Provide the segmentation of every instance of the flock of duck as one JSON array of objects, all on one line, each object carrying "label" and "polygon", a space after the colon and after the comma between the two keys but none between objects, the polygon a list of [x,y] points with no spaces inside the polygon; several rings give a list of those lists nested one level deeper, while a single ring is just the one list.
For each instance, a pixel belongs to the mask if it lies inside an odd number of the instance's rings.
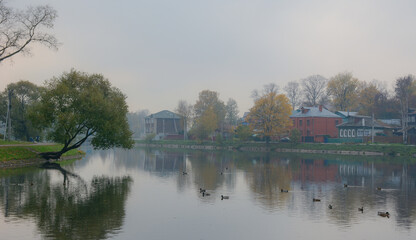
[{"label": "flock of duck", "polygon": [[[204,197],[212,195],[205,190],[207,189],[204,189],[200,188],[199,190],[203,198]],[[386,212],[379,211],[378,214],[378,216],[390,218],[390,213],[386,211]],[[221,200],[229,199],[229,196],[221,195]],[[316,198],[312,198],[313,202],[321,202],[321,199]],[[286,189],[281,189],[281,193],[287,193],[290,191]],[[357,210],[363,213],[364,211],[364,207],[361,207]],[[328,206],[329,209],[333,209],[333,207],[330,203]],[[381,191],[383,189],[380,187],[376,187],[377,190]],[[183,171],[185,172],[182,172],[182,175],[187,175],[187,172]],[[348,184],[344,184],[344,187],[347,188],[348,186]],[[223,171],[221,171],[221,175],[223,175]],[[228,170],[228,167],[225,169]]]},{"label": "flock of duck", "polygon": [[[204,189],[200,188],[199,190],[203,197],[208,196],[210,196],[210,193],[206,192],[206,189]],[[229,199],[229,196],[221,195],[221,200],[224,200]]]},{"label": "flock of duck", "polygon": [[[207,189],[204,189],[200,188],[199,190],[202,196],[203,197],[210,196],[212,195],[205,190]],[[221,200],[226,200],[230,198],[230,197],[225,195],[221,195]],[[183,170],[182,175],[186,175],[188,174],[185,170],[184,172]],[[222,170],[220,174],[223,175],[224,173]],[[225,170],[228,170],[228,167],[226,167]]]},{"label": "flock of duck", "polygon": [[[390,213],[386,211],[386,212],[379,211],[378,214],[378,216],[385,217],[389,218],[390,217]],[[321,199],[316,198],[312,198],[313,202],[321,202]],[[358,211],[362,212],[363,214],[364,210],[364,208],[363,206],[359,208],[358,207]],[[283,189],[281,189],[281,192],[283,193],[287,193],[290,191]],[[383,189],[380,187],[376,187],[376,190],[380,191]],[[330,203],[328,206],[329,209],[333,209],[333,207]],[[348,184],[344,184],[344,187],[347,188],[348,186]]]}]

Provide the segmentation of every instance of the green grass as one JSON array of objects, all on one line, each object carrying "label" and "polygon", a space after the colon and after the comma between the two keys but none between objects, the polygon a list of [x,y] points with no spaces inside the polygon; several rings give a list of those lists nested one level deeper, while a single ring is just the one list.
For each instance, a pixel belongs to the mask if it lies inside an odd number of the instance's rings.
[{"label": "green grass", "polygon": [[8,145],[15,144],[13,145],[18,144],[33,144],[32,142],[16,141],[6,141],[2,139],[0,139],[0,145]]},{"label": "green grass", "polygon": [[0,148],[0,161],[6,161],[20,159],[25,159],[36,158],[37,156],[37,154],[23,147],[4,147]]},{"label": "green grass", "polygon": [[[62,145],[56,144],[57,145],[41,146],[26,146],[4,147],[0,147],[0,161],[7,161],[14,160],[29,159],[38,158],[37,151],[38,153],[42,152],[59,151],[62,147]],[[62,155],[64,156],[72,156],[84,154],[83,152],[76,149],[67,152]]]}]

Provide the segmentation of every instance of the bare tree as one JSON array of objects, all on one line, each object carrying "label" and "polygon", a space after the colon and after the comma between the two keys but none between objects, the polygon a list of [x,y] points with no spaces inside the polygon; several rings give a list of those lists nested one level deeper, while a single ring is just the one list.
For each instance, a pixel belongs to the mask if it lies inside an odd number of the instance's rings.
[{"label": "bare tree", "polygon": [[315,106],[320,103],[322,98],[326,97],[326,87],[328,80],[322,76],[320,75],[312,75],[302,80],[302,86],[303,92],[305,99],[305,104],[312,106]]},{"label": "bare tree", "polygon": [[192,121],[193,105],[184,100],[180,100],[178,103],[177,108],[174,110],[180,115],[181,115],[184,126],[184,137],[186,141],[187,135],[187,129],[192,126]]},{"label": "bare tree", "polygon": [[279,86],[278,86],[274,83],[264,84],[262,91],[260,93],[258,89],[253,90],[251,96],[254,100],[255,101],[261,97],[261,96],[266,95],[270,93],[275,93],[276,95],[279,91]]},{"label": "bare tree", "polygon": [[225,119],[227,124],[231,126],[233,126],[237,125],[238,119],[238,114],[239,112],[237,103],[234,99],[230,98],[229,98],[225,107],[226,112]]},{"label": "bare tree", "polygon": [[297,81],[290,81],[284,88],[290,101],[293,110],[298,106],[301,104],[302,98],[301,96],[302,92],[300,85]]},{"label": "bare tree", "polygon": [[57,18],[57,13],[54,9],[47,5],[43,6],[30,7],[23,11],[14,10],[6,6],[3,0],[0,0],[0,62],[6,59],[10,58],[19,53],[30,54],[30,50],[29,46],[33,43],[38,43],[56,50],[59,44],[56,38],[52,35],[46,32],[43,32],[42,29],[49,29],[53,28],[55,19]]},{"label": "bare tree", "polygon": [[415,78],[411,75],[407,75],[409,76],[402,77],[396,80],[396,84],[395,89],[396,97],[400,102],[400,109],[402,121],[403,143],[407,145],[407,137],[408,123],[409,119],[408,118],[409,102],[413,89],[415,82]]},{"label": "bare tree", "polygon": [[133,137],[136,138],[140,138],[145,135],[145,117],[146,117],[150,114],[149,110],[145,109],[146,110],[141,110],[134,112],[128,113],[127,116],[128,121],[130,129],[133,133]]}]

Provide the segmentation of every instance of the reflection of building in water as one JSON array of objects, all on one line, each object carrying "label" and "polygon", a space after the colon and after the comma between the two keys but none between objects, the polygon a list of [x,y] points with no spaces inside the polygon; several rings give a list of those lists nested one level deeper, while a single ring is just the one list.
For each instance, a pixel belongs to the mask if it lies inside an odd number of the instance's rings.
[{"label": "reflection of building in water", "polygon": [[338,177],[338,168],[336,164],[329,164],[329,160],[320,160],[304,159],[300,159],[300,167],[299,171],[293,173],[293,180],[299,180],[303,182],[308,181],[316,182],[335,181],[339,181]]},{"label": "reflection of building in water", "polygon": [[344,164],[340,164],[339,167],[339,172],[341,176],[351,175],[358,176],[369,176],[375,173],[376,172],[374,168],[367,166],[362,165]]},{"label": "reflection of building in water", "polygon": [[183,153],[170,152],[160,151],[153,151],[155,152],[145,154],[144,170],[148,171],[165,173],[172,172],[177,172],[181,171],[181,172],[186,170],[185,159],[185,154]]}]

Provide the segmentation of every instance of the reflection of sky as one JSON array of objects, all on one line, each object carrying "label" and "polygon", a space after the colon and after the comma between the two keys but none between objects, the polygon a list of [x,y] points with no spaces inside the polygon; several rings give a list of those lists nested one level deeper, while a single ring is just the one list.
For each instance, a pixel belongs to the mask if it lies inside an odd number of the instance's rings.
[{"label": "reflection of sky", "polygon": [[[344,161],[313,159],[305,160],[293,155],[284,156],[241,153],[180,152],[148,151],[137,149],[126,151],[117,149],[106,151],[92,151],[82,160],[65,168],[77,173],[87,182],[94,176],[131,176],[133,180],[132,187],[125,206],[126,212],[122,229],[119,234],[112,236],[116,239],[294,239],[372,239],[414,239],[416,232],[414,226],[416,203],[414,166],[395,163],[379,163],[365,160],[358,161]],[[62,185],[62,176],[57,172],[50,172],[51,182]],[[392,214],[390,219],[378,217],[377,211],[388,211]],[[197,189],[204,187],[212,196],[202,197]],[[220,194],[231,196],[229,200],[220,200]],[[19,220],[12,226],[17,230],[23,220]],[[280,193],[281,188],[289,189],[289,193]],[[360,206],[364,206],[364,214],[357,211]],[[322,202],[312,202],[312,198],[320,198]],[[0,223],[6,227],[10,223],[3,223],[4,219],[0,218]],[[376,190],[376,186],[383,186],[383,191]],[[70,184],[76,184],[76,179],[70,179]],[[329,204],[335,207],[331,210],[327,209]],[[348,183],[349,187],[344,188],[343,183]],[[189,174],[183,175],[183,168]]]}]

